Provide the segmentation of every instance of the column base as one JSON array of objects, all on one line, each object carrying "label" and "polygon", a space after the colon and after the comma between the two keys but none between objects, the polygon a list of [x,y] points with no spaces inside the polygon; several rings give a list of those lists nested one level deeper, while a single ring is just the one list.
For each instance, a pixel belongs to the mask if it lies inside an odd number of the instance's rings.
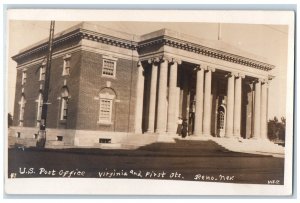
[{"label": "column base", "polygon": [[177,135],[176,131],[170,131],[172,132],[168,131],[165,133],[168,135]]},{"label": "column base", "polygon": [[133,133],[138,134],[142,134],[142,130],[137,130]]},{"label": "column base", "polygon": [[237,138],[241,137],[241,134],[239,133],[237,134],[233,134],[233,136]]},{"label": "column base", "polygon": [[188,136],[195,137],[199,137],[204,135],[202,134],[198,134],[200,133],[196,134],[192,134]]},{"label": "column base", "polygon": [[261,138],[257,136],[254,136],[249,139],[256,140],[261,140]]},{"label": "column base", "polygon": [[177,137],[171,136],[165,136],[168,134],[164,133],[166,134],[158,134],[157,141],[157,142],[170,143],[175,143],[176,142],[175,139]]},{"label": "column base", "polygon": [[144,133],[156,133],[152,130],[148,130]]},{"label": "column base", "polygon": [[224,138],[234,138],[234,135],[232,134],[225,134]]},{"label": "column base", "polygon": [[155,133],[162,135],[164,135],[169,134],[165,131],[161,130],[156,130]]}]

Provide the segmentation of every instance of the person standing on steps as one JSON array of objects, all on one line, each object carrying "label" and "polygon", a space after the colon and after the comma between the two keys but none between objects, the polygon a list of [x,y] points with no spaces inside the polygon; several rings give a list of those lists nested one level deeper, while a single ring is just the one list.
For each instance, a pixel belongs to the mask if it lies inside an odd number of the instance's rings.
[{"label": "person standing on steps", "polygon": [[181,132],[182,138],[185,138],[188,134],[188,126],[187,119],[184,119],[182,124],[182,128]]},{"label": "person standing on steps", "polygon": [[181,117],[178,117],[178,121],[177,122],[178,126],[177,129],[176,134],[178,134],[178,136],[181,136],[182,126],[182,122],[183,122]]}]

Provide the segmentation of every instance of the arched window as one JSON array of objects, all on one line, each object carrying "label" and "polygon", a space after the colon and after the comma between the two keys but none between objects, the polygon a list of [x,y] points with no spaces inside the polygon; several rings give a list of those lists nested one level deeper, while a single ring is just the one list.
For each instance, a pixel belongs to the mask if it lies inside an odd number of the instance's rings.
[{"label": "arched window", "polygon": [[41,92],[40,92],[37,101],[36,99],[37,105],[37,125],[39,128],[40,124],[42,111],[43,103],[43,96]]},{"label": "arched window", "polygon": [[63,121],[67,119],[68,113],[68,106],[69,96],[69,92],[67,86],[64,86],[62,89],[61,97],[61,101],[60,116],[60,120]]},{"label": "arched window", "polygon": [[101,124],[112,124],[112,116],[115,94],[113,90],[109,88],[106,88],[100,92],[99,97],[100,102],[99,109],[99,118],[98,123]]},{"label": "arched window", "polygon": [[219,125],[220,129],[224,129],[224,112],[222,111],[220,111],[219,120],[220,118],[220,127]]},{"label": "arched window", "polygon": [[23,126],[24,117],[25,105],[26,102],[24,94],[23,96],[22,94],[21,99],[19,103],[20,107],[19,112],[19,125],[22,126]]},{"label": "arched window", "polygon": [[217,126],[219,130],[223,130],[225,125],[225,110],[223,106],[220,106],[218,109],[218,126]]}]

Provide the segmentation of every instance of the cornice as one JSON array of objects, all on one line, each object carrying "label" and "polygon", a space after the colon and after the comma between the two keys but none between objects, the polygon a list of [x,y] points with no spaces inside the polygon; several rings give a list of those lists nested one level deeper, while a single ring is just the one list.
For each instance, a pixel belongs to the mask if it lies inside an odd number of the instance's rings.
[{"label": "cornice", "polygon": [[[254,68],[266,71],[272,70],[275,66],[256,60],[242,56],[230,53],[220,50],[211,48],[198,44],[164,35],[156,37],[140,42],[133,40],[123,39],[116,37],[80,28],[55,38],[53,44],[54,48],[60,47],[62,45],[72,41],[79,41],[82,39],[98,42],[112,46],[120,47],[126,49],[139,51],[145,47],[156,45],[163,45],[187,51],[221,60]],[[43,42],[16,55],[11,58],[17,62],[23,61],[27,57],[38,53],[47,51],[48,47],[48,42]]]},{"label": "cornice", "polygon": [[82,37],[84,39],[90,40],[103,43],[104,44],[110,45],[123,48],[132,50],[136,50],[137,48],[137,42],[133,41],[126,40],[103,34],[81,29]]},{"label": "cornice", "polygon": [[[133,50],[137,50],[137,42],[122,39],[111,36],[93,32],[88,30],[80,29],[78,29],[64,35],[58,37],[54,39],[53,46],[53,48],[56,48],[62,45],[71,41],[74,41],[84,39],[103,43],[109,45],[123,48]],[[12,59],[16,61],[20,61],[28,56],[36,54],[36,53],[48,50],[48,42],[44,42],[34,47],[24,51],[12,57]]]},{"label": "cornice", "polygon": [[249,58],[229,53],[219,50],[207,47],[197,44],[173,38],[167,36],[163,36],[157,38],[148,40],[146,41],[140,42],[138,46],[138,50],[148,46],[159,45],[164,45],[183,50],[187,51],[218,59],[250,67],[266,71],[272,70],[275,66]]}]

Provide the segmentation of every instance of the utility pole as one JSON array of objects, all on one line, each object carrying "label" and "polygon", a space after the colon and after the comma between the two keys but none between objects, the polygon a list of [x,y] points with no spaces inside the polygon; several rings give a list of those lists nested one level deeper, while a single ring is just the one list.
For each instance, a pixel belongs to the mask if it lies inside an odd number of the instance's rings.
[{"label": "utility pole", "polygon": [[218,41],[221,40],[221,25],[222,24],[218,23]]},{"label": "utility pole", "polygon": [[45,77],[44,87],[43,94],[43,102],[41,115],[41,119],[40,128],[38,134],[38,139],[36,145],[39,148],[43,148],[45,147],[46,139],[46,129],[47,121],[46,123],[47,115],[47,111],[49,102],[48,101],[48,96],[50,79],[51,63],[52,58],[52,54],[54,31],[55,21],[51,21],[50,27],[50,31],[48,45],[48,51],[46,64]]}]

